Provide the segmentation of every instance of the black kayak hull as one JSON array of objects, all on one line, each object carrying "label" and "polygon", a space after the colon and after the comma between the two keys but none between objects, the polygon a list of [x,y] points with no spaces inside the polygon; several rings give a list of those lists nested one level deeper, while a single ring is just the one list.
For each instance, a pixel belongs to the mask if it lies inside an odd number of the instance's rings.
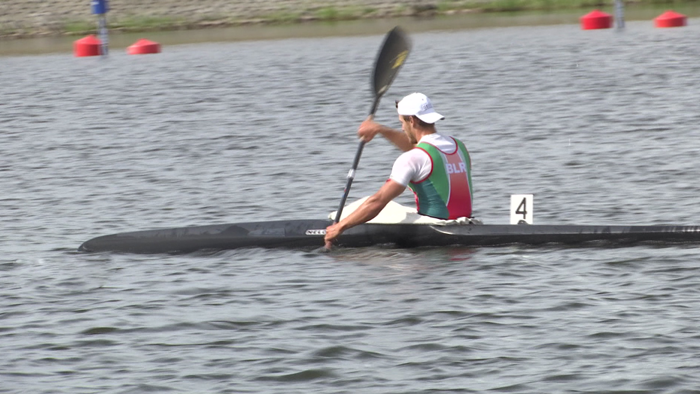
[{"label": "black kayak hull", "polygon": [[[446,246],[456,245],[469,246],[493,246],[514,244],[533,245],[552,244],[583,245],[598,241],[608,244],[626,245],[644,243],[676,244],[681,243],[700,243],[700,226],[604,226],[582,225],[452,225],[448,226],[405,224],[363,224],[346,231],[338,240],[337,245],[344,247],[361,247],[385,244],[392,244],[403,247]],[[223,250],[252,247],[273,248],[316,248],[324,246],[325,228],[331,224],[331,220],[281,220],[275,221],[240,223],[140,231],[101,236],[85,242],[79,247],[79,251],[87,252],[162,253],[186,253],[202,250]]]}]

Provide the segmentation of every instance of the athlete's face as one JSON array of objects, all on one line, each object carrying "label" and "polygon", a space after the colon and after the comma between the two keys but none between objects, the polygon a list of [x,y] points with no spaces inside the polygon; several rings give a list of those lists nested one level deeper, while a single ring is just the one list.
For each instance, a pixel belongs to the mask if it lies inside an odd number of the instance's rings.
[{"label": "athlete's face", "polygon": [[400,115],[398,116],[402,126],[402,129],[406,135],[409,140],[411,144],[417,144],[417,140],[413,129],[412,122],[411,124],[412,117],[409,116],[405,117],[409,120],[404,119],[404,116]]}]

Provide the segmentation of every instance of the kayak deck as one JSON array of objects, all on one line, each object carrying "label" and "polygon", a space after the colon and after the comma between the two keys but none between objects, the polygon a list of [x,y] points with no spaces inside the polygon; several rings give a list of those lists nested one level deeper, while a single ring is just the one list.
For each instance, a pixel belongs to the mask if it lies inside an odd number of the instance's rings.
[{"label": "kayak deck", "polygon": [[[337,245],[344,247],[362,247],[385,244],[392,244],[403,247],[446,246],[456,245],[480,247],[516,244],[531,245],[554,244],[580,245],[598,241],[608,244],[628,245],[642,243],[700,243],[700,226],[638,226],[552,225],[479,225],[375,224],[368,223],[351,228],[339,237]],[[187,253],[199,250],[224,250],[251,247],[274,248],[318,248],[324,246],[325,228],[331,224],[331,220],[281,220],[277,221],[252,222],[140,231],[102,236],[88,240],[79,247],[80,252],[167,253]]]}]

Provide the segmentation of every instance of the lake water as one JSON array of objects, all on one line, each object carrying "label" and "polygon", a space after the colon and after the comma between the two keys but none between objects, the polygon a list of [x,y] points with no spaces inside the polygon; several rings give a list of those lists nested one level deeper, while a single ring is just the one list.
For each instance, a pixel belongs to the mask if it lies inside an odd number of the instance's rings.
[{"label": "lake water", "polygon": [[[695,246],[639,246],[624,248],[523,247],[398,249],[389,247],[335,250],[330,255],[305,251],[252,249],[176,256],[77,253],[79,244],[94,236],[141,229],[273,219],[322,218],[337,207],[357,144],[355,129],[371,108],[370,73],[383,34],[166,46],[159,55],[129,56],[116,50],[107,58],[75,58],[68,52],[0,58],[0,208],[3,231],[0,249],[0,393],[528,393],[699,393],[700,379],[700,250]],[[629,22],[625,31],[582,31],[577,24],[412,32],[413,53],[379,107],[377,120],[398,127],[392,101],[416,90],[428,94],[446,118],[437,129],[463,139],[472,154],[476,216],[488,223],[507,223],[510,194],[534,193],[536,224],[699,224],[700,81],[700,29],[693,19],[685,29],[655,29],[649,22]],[[397,151],[379,138],[366,146],[349,201],[373,193],[386,180]],[[398,200],[409,205],[413,197],[407,193]]]}]

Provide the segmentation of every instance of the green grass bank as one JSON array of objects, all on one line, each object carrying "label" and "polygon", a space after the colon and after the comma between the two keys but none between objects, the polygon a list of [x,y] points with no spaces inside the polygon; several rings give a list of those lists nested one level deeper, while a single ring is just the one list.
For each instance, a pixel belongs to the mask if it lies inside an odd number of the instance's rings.
[{"label": "green grass bank", "polygon": [[[530,11],[540,10],[545,11],[609,7],[614,0],[602,1],[596,0],[370,0],[155,0],[110,0],[110,10],[107,15],[110,32],[128,32],[176,30],[237,26],[252,24],[285,24],[318,21],[337,21],[370,18],[383,18],[413,16],[417,17],[463,13]],[[96,17],[91,13],[90,2],[86,0],[0,0],[0,39],[22,38],[43,36],[84,35],[95,31]],[[696,2],[700,0],[627,0],[626,4],[681,4]]]}]

